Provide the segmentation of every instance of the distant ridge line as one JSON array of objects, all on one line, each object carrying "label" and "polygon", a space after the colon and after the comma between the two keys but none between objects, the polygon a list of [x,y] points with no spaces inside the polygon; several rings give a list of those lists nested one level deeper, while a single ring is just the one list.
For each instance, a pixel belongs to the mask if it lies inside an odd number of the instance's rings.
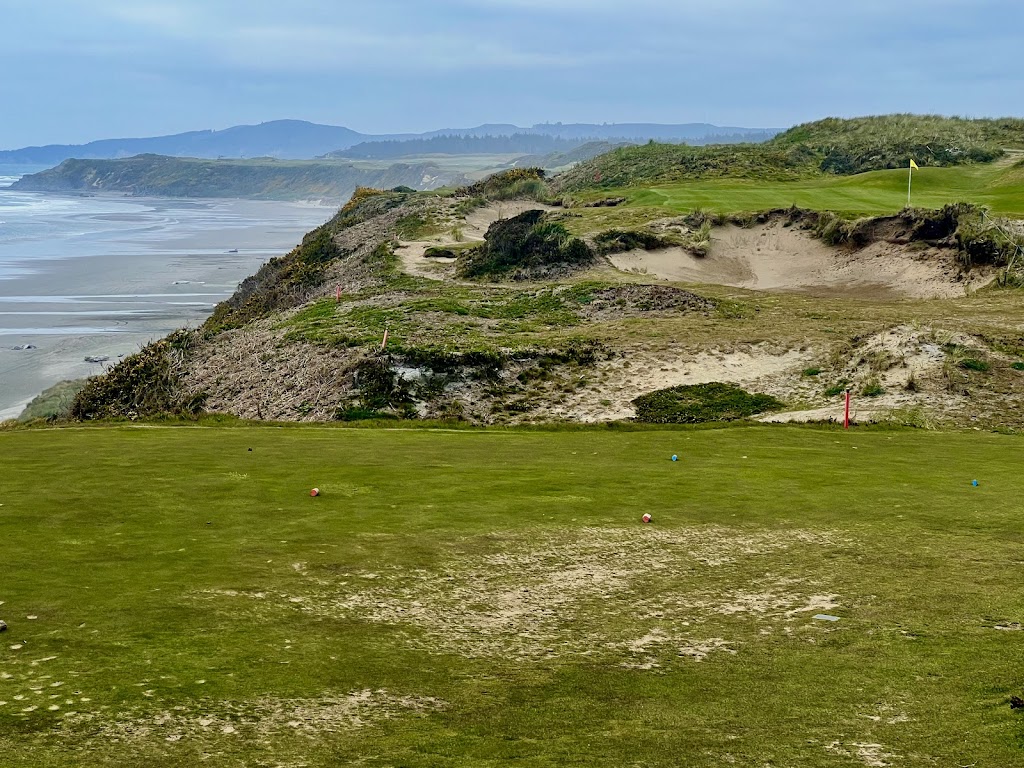
[{"label": "distant ridge line", "polygon": [[268,157],[279,159],[311,159],[348,149],[360,143],[380,141],[403,141],[448,136],[478,137],[529,134],[577,141],[602,140],[700,142],[710,136],[739,136],[762,142],[779,132],[773,129],[721,127],[705,123],[673,124],[637,123],[584,124],[541,123],[527,128],[506,124],[487,124],[471,128],[450,128],[422,133],[364,134],[345,127],[319,124],[298,120],[276,120],[254,125],[241,125],[219,130],[205,129],[157,137],[104,139],[81,144],[56,144],[0,150],[0,164],[56,165],[67,159],[117,159],[147,154],[208,159],[226,158],[245,159]]}]

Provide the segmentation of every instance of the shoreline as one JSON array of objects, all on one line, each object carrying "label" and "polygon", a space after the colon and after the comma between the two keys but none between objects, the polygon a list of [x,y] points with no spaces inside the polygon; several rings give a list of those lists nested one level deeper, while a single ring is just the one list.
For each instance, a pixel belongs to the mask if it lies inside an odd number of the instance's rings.
[{"label": "shoreline", "polygon": [[[0,284],[0,421],[17,417],[33,398],[59,381],[95,376],[146,344],[183,327],[196,328],[208,318],[216,304],[230,296],[241,282],[270,258],[287,253],[307,233],[334,214],[334,207],[250,201],[120,198],[113,202],[130,203],[131,210],[91,211],[78,216],[95,230],[59,237],[0,244]],[[59,207],[52,219],[63,226],[75,216],[62,217]],[[108,358],[102,363],[88,363],[85,358]],[[136,208],[145,201],[145,212]]]}]

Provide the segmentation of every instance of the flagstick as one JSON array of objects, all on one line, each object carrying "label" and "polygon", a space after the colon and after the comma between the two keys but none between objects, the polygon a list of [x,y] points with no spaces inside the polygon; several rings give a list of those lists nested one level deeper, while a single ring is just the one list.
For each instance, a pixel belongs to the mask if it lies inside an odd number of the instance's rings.
[{"label": "flagstick", "polygon": [[910,208],[911,206],[912,176],[913,170],[912,164],[909,168],[908,187],[908,196],[907,207]]}]

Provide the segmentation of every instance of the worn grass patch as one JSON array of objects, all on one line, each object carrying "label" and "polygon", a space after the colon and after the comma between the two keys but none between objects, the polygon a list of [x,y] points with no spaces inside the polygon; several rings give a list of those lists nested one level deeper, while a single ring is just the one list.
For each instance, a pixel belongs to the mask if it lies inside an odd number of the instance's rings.
[{"label": "worn grass patch", "polygon": [[1024,621],[1018,482],[1020,439],[992,434],[761,427],[648,431],[409,431],[237,426],[217,428],[104,427],[0,432],[5,477],[0,492],[0,616],[9,626],[0,645],[0,752],[4,766],[36,768],[78,765],[426,766],[533,765],[694,765],[1019,764],[1024,722],[1008,701],[1024,694],[1019,628]]}]

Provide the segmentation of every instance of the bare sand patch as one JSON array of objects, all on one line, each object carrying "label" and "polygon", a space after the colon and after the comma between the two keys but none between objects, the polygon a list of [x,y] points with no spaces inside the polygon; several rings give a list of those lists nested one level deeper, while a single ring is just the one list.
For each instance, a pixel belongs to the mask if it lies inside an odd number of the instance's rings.
[{"label": "bare sand patch", "polygon": [[[830,373],[833,378],[844,381],[853,393],[851,419],[861,423],[888,419],[895,413],[924,406],[933,414],[954,410],[962,405],[964,397],[933,386],[925,388],[925,384],[941,377],[943,368],[947,363],[946,345],[952,344],[968,349],[975,347],[977,342],[963,334],[943,334],[932,329],[900,325],[873,335],[848,352],[846,358]],[[824,421],[842,422],[844,418],[845,404],[841,395],[830,404],[815,408],[771,414],[763,417],[759,421],[778,423]],[[867,397],[861,394],[865,385],[873,380],[884,391],[879,396]]]},{"label": "bare sand patch", "polygon": [[757,290],[807,293],[813,295],[876,299],[957,297],[992,280],[991,274],[979,270],[972,278],[964,279],[950,252],[935,248],[911,248],[904,245],[878,242],[858,250],[829,246],[802,230],[777,221],[745,228],[730,225],[714,230],[708,256],[699,257],[682,248],[627,252],[609,256],[614,266],[623,271],[641,273],[676,282],[707,283]]},{"label": "bare sand patch", "polygon": [[441,246],[455,243],[449,238],[440,238],[435,240],[401,242],[395,250],[395,255],[402,261],[402,270],[409,274],[430,279],[441,280],[454,277],[454,265],[457,259],[451,258],[426,258],[424,254],[428,248]]},{"label": "bare sand patch", "polygon": [[494,202],[473,211],[466,215],[461,230],[462,240],[456,240],[449,230],[435,237],[414,241],[401,241],[394,252],[402,262],[403,271],[413,275],[437,280],[454,279],[454,258],[426,258],[424,254],[428,248],[457,246],[466,242],[482,242],[488,228],[496,221],[513,217],[530,210],[552,211],[556,209],[551,206],[529,201],[516,200]]},{"label": "bare sand patch", "polygon": [[518,200],[498,201],[476,209],[466,215],[463,233],[467,239],[476,240],[482,240],[488,228],[498,220],[511,218],[531,210],[540,210],[548,212],[558,209],[551,206],[532,201]]},{"label": "bare sand patch", "polygon": [[828,751],[841,756],[855,758],[865,765],[871,768],[887,768],[898,756],[886,751],[882,744],[863,742],[846,744],[841,742],[833,742],[827,746]]},{"label": "bare sand patch", "polygon": [[634,399],[650,392],[675,386],[719,382],[738,384],[749,390],[774,394],[789,394],[789,387],[779,385],[788,380],[798,380],[801,371],[813,357],[812,351],[791,349],[783,351],[766,346],[758,345],[732,351],[710,350],[694,353],[680,349],[653,353],[639,352],[599,363],[596,374],[601,386],[591,390],[581,390],[560,403],[553,403],[547,412],[555,418],[586,422],[597,422],[629,419],[635,416]]}]

